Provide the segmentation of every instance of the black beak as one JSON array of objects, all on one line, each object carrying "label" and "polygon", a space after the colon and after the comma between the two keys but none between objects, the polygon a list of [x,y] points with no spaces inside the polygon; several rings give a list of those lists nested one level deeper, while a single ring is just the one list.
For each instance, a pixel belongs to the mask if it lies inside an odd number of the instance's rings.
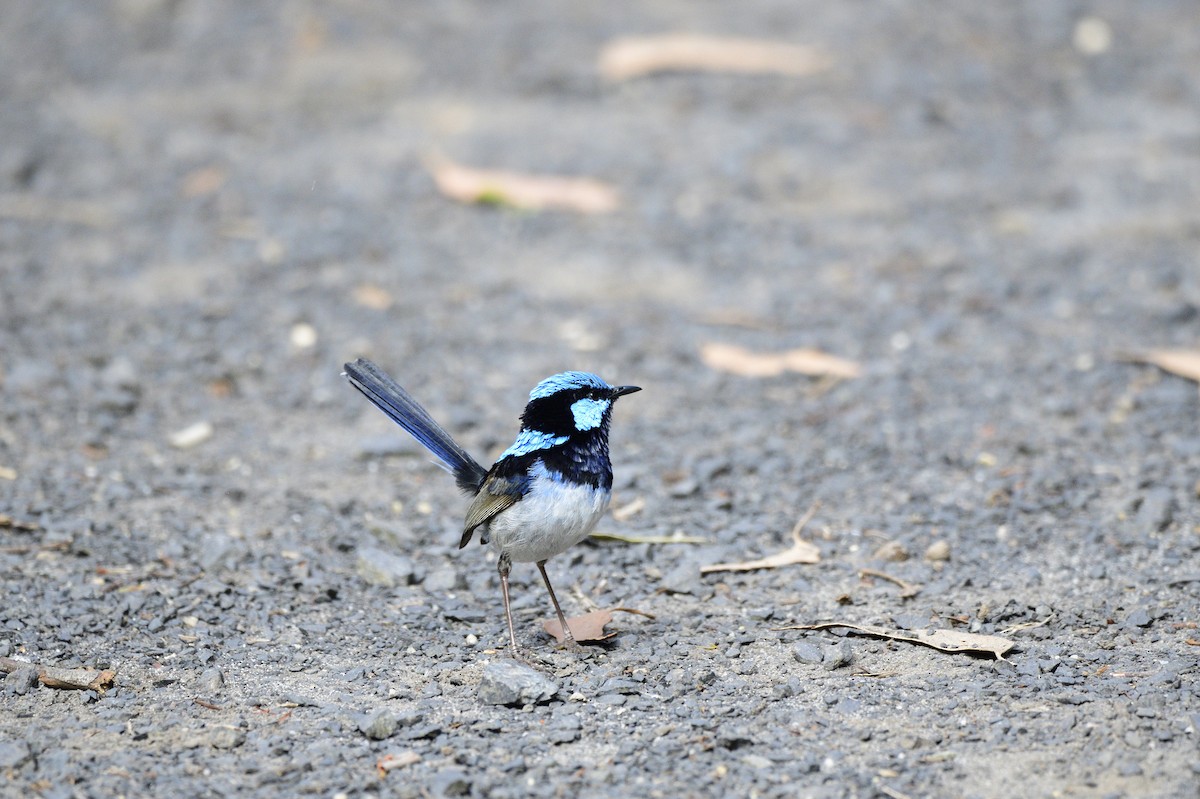
[{"label": "black beak", "polygon": [[621,396],[637,392],[641,390],[640,386],[626,385],[624,386],[618,386],[613,388],[610,396],[613,400]]}]

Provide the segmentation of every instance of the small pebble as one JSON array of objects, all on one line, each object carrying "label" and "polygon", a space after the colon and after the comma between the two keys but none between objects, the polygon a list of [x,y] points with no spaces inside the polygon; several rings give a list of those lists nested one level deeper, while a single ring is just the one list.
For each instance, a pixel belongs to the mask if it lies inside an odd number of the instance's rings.
[{"label": "small pebble", "polygon": [[951,549],[949,543],[944,540],[938,540],[929,545],[926,550],[924,556],[925,560],[932,562],[938,562],[949,561],[951,554]]},{"label": "small pebble", "polygon": [[901,562],[909,559],[909,553],[901,543],[897,541],[888,541],[878,548],[874,554],[874,559],[889,562]]},{"label": "small pebble", "polygon": [[194,447],[207,441],[212,438],[215,432],[214,426],[209,421],[200,421],[173,433],[168,436],[168,440],[171,446],[180,449],[186,449]]},{"label": "small pebble", "polygon": [[216,693],[221,691],[224,685],[224,677],[222,671],[218,668],[212,667],[205,670],[198,679],[197,684],[200,689],[209,693]]}]

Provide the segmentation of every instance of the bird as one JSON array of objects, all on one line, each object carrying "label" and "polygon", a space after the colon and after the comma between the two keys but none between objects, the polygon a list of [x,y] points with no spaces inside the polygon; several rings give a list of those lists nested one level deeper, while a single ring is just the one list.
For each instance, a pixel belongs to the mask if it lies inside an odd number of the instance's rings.
[{"label": "bird", "polygon": [[403,387],[371,361],[361,358],[344,365],[344,375],[353,387],[427,449],[472,500],[467,508],[459,549],[466,547],[478,530],[481,545],[489,543],[498,554],[498,569],[511,653],[515,660],[521,660],[511,611],[509,577],[513,562],[536,562],[563,632],[565,647],[578,648],[545,569],[547,560],[586,538],[607,509],[610,499],[613,476],[609,453],[609,433],[612,410],[617,398],[642,390],[638,385],[611,385],[593,373],[569,370],[544,378],[531,390],[516,438],[488,470],[483,468]]}]

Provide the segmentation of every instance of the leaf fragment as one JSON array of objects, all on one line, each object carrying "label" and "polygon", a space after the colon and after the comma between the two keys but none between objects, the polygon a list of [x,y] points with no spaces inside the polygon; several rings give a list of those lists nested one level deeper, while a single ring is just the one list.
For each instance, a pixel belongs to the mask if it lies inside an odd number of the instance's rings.
[{"label": "leaf fragment", "polygon": [[1193,381],[1200,382],[1200,350],[1179,350],[1157,349],[1135,354],[1129,357],[1134,361],[1150,364],[1170,373]]},{"label": "leaf fragment", "polygon": [[468,204],[493,204],[528,210],[559,209],[588,214],[599,214],[613,212],[620,205],[617,190],[609,184],[592,178],[549,175],[536,175],[500,170],[481,170],[459,165],[443,157],[431,161],[429,169],[439,190],[447,197]]},{"label": "leaf fragment", "polygon": [[382,777],[392,770],[415,764],[421,761],[421,756],[413,750],[405,750],[398,752],[394,752],[382,755],[377,761],[376,766],[379,776]]},{"label": "leaf fragment", "polygon": [[664,72],[708,72],[746,74],[770,74],[799,77],[815,74],[830,69],[833,60],[820,49],[776,41],[746,38],[708,36],[680,33],[653,36],[617,38],[605,45],[599,56],[598,68],[604,79],[618,81]]},{"label": "leaf fragment", "polygon": [[799,348],[776,353],[758,353],[736,345],[714,342],[702,344],[700,355],[703,362],[711,368],[738,376],[760,378],[777,376],[787,372],[795,372],[812,376],[829,376],[841,378],[854,378],[861,374],[861,366],[856,362],[809,348]]},{"label": "leaf fragment", "polygon": [[796,564],[814,564],[820,561],[819,547],[801,538],[801,532],[820,505],[815,502],[793,528],[791,535],[794,544],[786,550],[758,559],[743,562],[721,563],[701,567],[700,572],[704,574],[725,571],[746,571],[775,568]]},{"label": "leaf fragment", "polygon": [[782,630],[819,630],[835,628],[845,628],[870,636],[909,642],[926,646],[948,653],[965,653],[990,654],[1000,661],[1015,645],[1014,641],[998,636],[968,633],[947,629],[908,631],[895,630],[875,625],[862,625],[844,622],[828,622],[810,625],[798,625],[776,628]]}]

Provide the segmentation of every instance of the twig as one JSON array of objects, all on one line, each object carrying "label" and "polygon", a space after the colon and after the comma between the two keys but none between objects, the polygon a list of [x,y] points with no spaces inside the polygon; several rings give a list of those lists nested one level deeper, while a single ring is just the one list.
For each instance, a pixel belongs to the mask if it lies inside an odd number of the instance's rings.
[{"label": "twig", "polygon": [[861,568],[859,572],[860,577],[876,577],[893,583],[901,588],[900,598],[910,598],[916,596],[922,590],[922,586],[918,584],[908,582],[900,578],[872,568]]},{"label": "twig", "polygon": [[16,519],[9,515],[5,514],[0,514],[0,528],[4,528],[27,532],[37,531],[40,527],[35,523]]},{"label": "twig", "polygon": [[614,607],[609,610],[616,612],[624,612],[642,616],[652,620],[657,619],[654,614],[634,608],[622,607]]},{"label": "twig", "polygon": [[19,545],[0,547],[0,554],[9,554],[20,555],[27,554],[31,552],[54,551],[64,551],[70,548],[71,542],[65,541],[57,541],[36,545]]},{"label": "twig", "polygon": [[37,672],[39,682],[49,688],[84,690],[93,690],[102,695],[113,682],[116,672],[109,670],[99,671],[87,668],[69,669],[51,666],[44,666],[0,656],[0,670],[9,673],[23,669],[32,668]]},{"label": "twig", "polygon": [[912,799],[909,795],[877,782],[876,787],[879,791],[892,799]]}]

